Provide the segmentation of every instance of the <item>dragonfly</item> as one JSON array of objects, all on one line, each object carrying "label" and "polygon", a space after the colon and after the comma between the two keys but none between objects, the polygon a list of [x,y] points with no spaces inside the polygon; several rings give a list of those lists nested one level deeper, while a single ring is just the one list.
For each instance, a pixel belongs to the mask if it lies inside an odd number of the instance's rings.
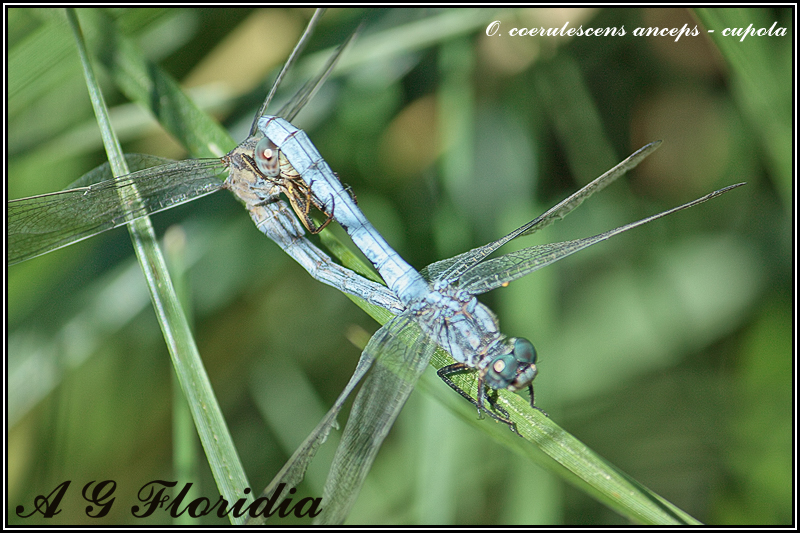
[{"label": "dragonfly", "polygon": [[[405,309],[395,295],[384,286],[341,266],[306,238],[305,229],[317,234],[325,224],[317,226],[311,218],[303,194],[303,183],[289,179],[262,181],[260,175],[252,171],[254,148],[261,137],[256,127],[257,121],[272,100],[281,81],[306,44],[321,15],[317,13],[310,21],[303,35],[287,60],[255,118],[249,137],[223,157],[177,161],[144,154],[126,154],[126,159],[133,173],[113,179],[108,163],[104,164],[85,175],[62,191],[9,201],[7,205],[8,266],[14,265],[131,222],[139,218],[178,206],[224,189],[230,190],[246,207],[255,225],[310,273],[315,279],[397,314]],[[351,36],[331,57],[318,76],[303,87],[279,113],[291,118],[308,102],[330,74]],[[299,219],[293,216],[281,193],[285,195]]]},{"label": "dragonfly", "polygon": [[[535,349],[528,339],[504,337],[499,331],[496,317],[475,298],[479,287],[493,288],[513,280],[493,269],[498,263],[481,264],[487,257],[504,244],[518,237],[531,234],[565,216],[591,195],[599,191],[633,168],[660,146],[660,141],[650,143],[543,215],[499,240],[443,263],[427,268],[433,277],[426,279],[396,253],[365,217],[305,133],[281,117],[266,116],[259,118],[258,127],[265,135],[256,146],[256,163],[263,176],[288,175],[302,177],[312,195],[308,200],[339,223],[376,269],[428,336],[452,355],[459,362],[441,371],[439,375],[456,388],[445,376],[471,367],[479,371],[478,409],[485,410],[484,384],[493,389],[529,390],[533,407],[532,382],[537,373]],[[693,206],[726,192],[735,185],[647,219],[580,242],[580,247],[572,241],[547,245],[545,249],[554,261],[614,235],[673,212]],[[511,424],[508,420],[492,415],[499,420]]]},{"label": "dragonfly", "polygon": [[[342,225],[384,278],[406,307],[405,311],[387,323],[373,336],[363,352],[355,373],[328,413],[261,495],[270,498],[281,483],[287,489],[299,483],[316,450],[336,423],[336,416],[361,379],[366,378],[352,408],[323,493],[323,511],[318,520],[324,523],[339,523],[347,516],[380,445],[437,346],[443,346],[458,361],[436,372],[448,385],[483,412],[515,429],[506,412],[496,404],[491,405],[500,412],[494,413],[484,405],[485,395],[484,387],[516,389],[521,381],[527,388],[537,373],[535,349],[529,359],[516,359],[517,339],[510,342],[499,333],[496,317],[476,300],[475,296],[495,289],[586,248],[624,232],[715,198],[743,185],[739,183],[722,188],[695,200],[638,221],[586,238],[533,246],[494,258],[489,257],[502,246],[519,237],[530,235],[563,218],[586,200],[632,169],[659,147],[660,141],[648,144],[596,179],[536,218],[497,240],[449,259],[436,262],[417,273],[398,256],[383,257],[389,245],[349,200],[349,196],[331,176],[326,177],[327,165],[302,132],[274,117],[264,117],[258,122],[271,142],[266,149],[276,151],[281,168],[303,175],[318,204]],[[473,397],[448,378],[452,373],[474,371],[479,374],[477,398]],[[493,373],[505,365],[514,369],[497,379]],[[495,345],[506,351],[497,356],[487,355]],[[269,124],[280,125],[277,135]],[[468,344],[474,341],[479,344],[476,350]]]},{"label": "dragonfly", "polygon": [[[257,123],[264,136],[256,147],[256,165],[263,176],[300,175],[307,185],[308,201],[339,223],[376,269],[407,309],[378,330],[365,348],[354,376],[330,411],[261,496],[270,497],[280,482],[291,486],[298,482],[320,443],[326,438],[345,399],[373,366],[354,404],[323,493],[323,513],[318,520],[324,523],[340,523],[348,514],[381,443],[438,345],[445,349],[457,362],[439,369],[438,375],[457,392],[484,413],[516,430],[506,411],[492,401],[490,390],[530,391],[530,406],[535,409],[532,382],[538,372],[536,351],[528,339],[504,337],[494,314],[477,300],[476,296],[501,286],[613,236],[719,196],[745,183],[731,185],[669,210],[588,238],[534,246],[495,258],[488,258],[502,246],[517,238],[532,234],[565,216],[637,165],[660,146],[660,141],[650,143],[537,218],[493,242],[431,265],[419,273],[400,257],[367,220],[305,133],[281,117],[264,115]],[[448,378],[451,374],[468,371],[477,373],[477,399],[473,397]]]}]

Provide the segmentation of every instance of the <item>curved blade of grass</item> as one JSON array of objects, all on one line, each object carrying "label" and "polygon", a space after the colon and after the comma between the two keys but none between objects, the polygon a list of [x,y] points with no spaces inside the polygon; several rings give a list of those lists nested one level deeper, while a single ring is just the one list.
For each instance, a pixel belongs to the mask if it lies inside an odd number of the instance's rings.
[{"label": "curved blade of grass", "polygon": [[[198,432],[220,492],[229,502],[237,501],[249,486],[242,465],[204,368],[187,320],[184,314],[169,275],[164,258],[157,245],[154,232],[148,216],[129,223],[128,227],[137,256],[150,292],[152,302],[178,378],[187,400]],[[125,175],[129,172],[119,144],[111,128],[107,110],[99,87],[93,73],[76,14],[73,10],[67,10],[67,17],[73,30],[91,99],[102,133],[111,166],[115,176]],[[233,523],[244,522],[231,514],[230,518]]]},{"label": "curved blade of grass", "polygon": [[[508,430],[506,426],[486,420],[479,420],[473,409],[465,411],[443,397],[442,401],[467,422],[480,427],[497,441],[529,460],[550,471],[632,521],[644,524],[700,524],[697,520],[621,471],[541,412],[531,409],[527,399],[502,389],[499,393],[497,403],[507,410],[522,439]],[[475,398],[477,394],[477,381],[474,374],[452,375],[456,384]],[[437,368],[452,364],[453,360],[441,350],[437,350],[432,359],[432,365]],[[446,389],[437,386],[436,395],[449,393]]]}]

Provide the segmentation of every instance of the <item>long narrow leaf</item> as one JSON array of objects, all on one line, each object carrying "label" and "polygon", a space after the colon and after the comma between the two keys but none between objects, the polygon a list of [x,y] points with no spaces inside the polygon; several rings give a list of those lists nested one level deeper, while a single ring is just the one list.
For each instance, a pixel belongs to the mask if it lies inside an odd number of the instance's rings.
[{"label": "long narrow leaf", "polygon": [[[199,435],[221,494],[231,503],[242,497],[252,501],[252,496],[246,496],[245,489],[250,487],[228,429],[204,368],[187,320],[174,289],[148,217],[144,217],[131,222],[128,226],[137,256],[149,287],[152,301],[175,368],[176,374],[186,397]],[[67,15],[74,32],[92,100],[103,134],[114,174],[119,177],[129,172],[120,148],[111,128],[102,95],[93,74],[75,12],[69,9]],[[243,522],[242,518],[234,517],[232,513],[229,518],[235,523]]]}]

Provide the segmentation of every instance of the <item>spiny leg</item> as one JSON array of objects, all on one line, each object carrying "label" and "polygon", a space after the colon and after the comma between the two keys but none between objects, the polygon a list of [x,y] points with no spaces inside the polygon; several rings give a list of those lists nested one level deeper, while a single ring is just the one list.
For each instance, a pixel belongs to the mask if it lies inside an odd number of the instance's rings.
[{"label": "spiny leg", "polygon": [[[312,222],[313,229],[307,226],[305,227],[313,234],[319,234],[333,219],[333,207],[330,213],[326,212],[322,203],[316,199],[306,183],[300,179],[299,184],[292,179],[292,183],[299,189],[298,195],[301,194],[305,197],[307,201],[305,205],[306,209],[306,216],[307,220]],[[313,206],[319,211],[325,215],[326,219],[320,226],[316,226],[310,216],[310,206]],[[334,205],[332,201],[332,206]]]},{"label": "spiny leg", "polygon": [[538,410],[540,412],[545,416],[549,418],[549,414],[538,406],[534,405],[534,394],[533,385],[529,383],[528,388],[528,389],[530,397],[530,406],[534,409]]},{"label": "spiny leg", "polygon": [[[325,228],[333,217],[320,209],[319,203],[314,200],[310,192],[302,181],[299,182],[293,179],[285,179],[280,184],[281,189],[289,200],[295,212],[307,230],[312,234],[317,234]],[[325,214],[327,219],[321,226],[317,226],[310,214],[312,205]]]},{"label": "spiny leg", "polygon": [[[303,181],[296,178],[278,177],[269,176],[262,172],[253,158],[245,154],[243,157],[251,168],[251,170],[267,182],[272,183],[278,186],[288,199],[294,211],[306,229],[312,234],[318,234],[332,221],[333,215],[326,212],[322,209],[321,203],[315,200],[310,191]],[[310,215],[310,209],[312,205],[321,212],[326,215],[326,221],[318,227]]]},{"label": "spiny leg", "polygon": [[[481,418],[484,411],[492,418],[509,426],[511,430],[519,435],[514,422],[510,420],[509,413],[502,407],[498,405],[494,399],[485,395],[483,380],[479,380],[479,385],[478,400],[475,399],[453,382],[448,376],[452,374],[476,370],[463,363],[457,363],[443,367],[437,371],[437,375],[452,389],[457,392],[464,398],[478,408],[479,415]],[[488,399],[492,408],[488,410],[484,404],[484,398]],[[496,414],[492,409],[498,411],[501,414]]]}]

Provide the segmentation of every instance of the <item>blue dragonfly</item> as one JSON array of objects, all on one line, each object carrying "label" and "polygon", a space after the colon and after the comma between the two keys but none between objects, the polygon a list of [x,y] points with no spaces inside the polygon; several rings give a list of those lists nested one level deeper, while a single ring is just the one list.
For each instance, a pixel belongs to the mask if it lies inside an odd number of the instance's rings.
[{"label": "blue dragonfly", "polygon": [[[399,314],[404,308],[395,295],[384,286],[342,267],[306,238],[305,229],[317,233],[323,226],[314,225],[302,193],[303,183],[286,179],[265,182],[252,169],[251,161],[255,146],[262,136],[257,130],[257,121],[272,99],[283,77],[299,55],[319,20],[319,12],[312,20],[287,61],[255,118],[248,138],[222,158],[175,161],[144,154],[126,154],[126,160],[133,173],[113,179],[108,163],[102,165],[82,177],[62,191],[9,201],[7,205],[7,264],[11,266],[126,224],[139,218],[175,207],[223,189],[228,189],[243,202],[256,226],[306,269],[317,280],[383,308]],[[317,77],[309,82],[279,113],[291,118],[307,103],[329,75],[350,38],[333,55]],[[286,197],[299,218],[295,218],[281,193]]]},{"label": "blue dragonfly", "polygon": [[[639,164],[659,147],[661,141],[650,143],[537,218],[496,241],[444,261],[437,262],[418,273],[395,252],[367,220],[304,132],[279,117],[263,116],[258,124],[265,137],[256,145],[256,165],[264,177],[301,176],[307,185],[307,201],[340,223],[407,309],[376,332],[362,354],[355,374],[328,414],[303,444],[264,493],[270,496],[281,482],[291,487],[298,482],[319,445],[326,438],[345,399],[364,376],[368,375],[352,409],[324,491],[322,523],[339,523],[345,518],[384,438],[437,346],[443,347],[457,362],[437,371],[445,382],[484,413],[516,430],[506,411],[494,402],[487,389],[530,390],[530,406],[535,408],[531,382],[537,376],[536,353],[529,340],[502,336],[494,313],[476,300],[476,295],[497,288],[592,245],[639,226],[719,196],[744,183],[734,184],[672,209],[591,237],[531,247],[495,258],[488,257],[511,240],[534,233],[571,212],[587,199]],[[449,375],[467,371],[478,373],[476,399],[450,380]]]}]

